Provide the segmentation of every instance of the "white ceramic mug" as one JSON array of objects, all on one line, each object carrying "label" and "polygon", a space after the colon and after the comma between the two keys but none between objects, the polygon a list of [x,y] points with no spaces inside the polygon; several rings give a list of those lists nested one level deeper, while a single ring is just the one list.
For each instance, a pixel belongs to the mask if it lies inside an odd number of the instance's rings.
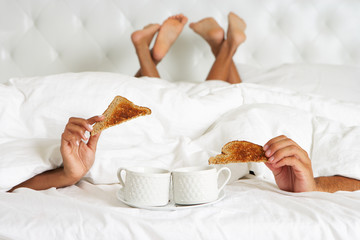
[{"label": "white ceramic mug", "polygon": [[[136,205],[143,206],[162,206],[166,205],[169,201],[169,193],[171,173],[167,170],[159,168],[143,167],[131,167],[127,168],[119,168],[117,173],[120,183],[123,187],[123,192],[124,200],[129,203]],[[123,172],[125,172],[125,179],[123,179]]]},{"label": "white ceramic mug", "polygon": [[[179,168],[172,171],[172,175],[173,199],[176,204],[185,205],[206,203],[214,201],[218,199],[220,191],[221,191],[229,180],[231,175],[230,169],[224,167],[218,170],[212,166],[203,166],[201,167],[191,167]],[[221,172],[225,172],[226,176],[225,180],[219,188],[218,183],[219,176]]]}]

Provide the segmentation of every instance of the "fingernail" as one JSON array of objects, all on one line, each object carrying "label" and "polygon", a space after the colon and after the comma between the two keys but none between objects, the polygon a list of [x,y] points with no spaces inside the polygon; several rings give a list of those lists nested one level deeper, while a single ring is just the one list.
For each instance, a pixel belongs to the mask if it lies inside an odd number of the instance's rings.
[{"label": "fingernail", "polygon": [[271,162],[275,159],[274,158],[273,156],[269,158],[268,161]]},{"label": "fingernail", "polygon": [[263,148],[265,152],[268,148],[268,145],[266,145],[263,147]]},{"label": "fingernail", "polygon": [[88,126],[91,132],[93,129],[92,125],[89,124]]},{"label": "fingernail", "polygon": [[265,155],[269,157],[271,155],[271,151],[269,150],[268,149],[265,153]]}]

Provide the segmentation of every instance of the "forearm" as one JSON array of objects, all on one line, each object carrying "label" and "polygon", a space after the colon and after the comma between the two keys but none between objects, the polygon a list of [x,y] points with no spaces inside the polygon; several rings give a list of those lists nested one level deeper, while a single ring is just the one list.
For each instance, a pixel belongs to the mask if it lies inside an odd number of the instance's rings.
[{"label": "forearm", "polygon": [[44,190],[53,187],[59,188],[69,186],[74,184],[80,179],[70,178],[64,174],[63,168],[58,168],[56,169],[47,171],[35,176],[24,182],[12,188],[9,192],[11,192],[18,188],[22,187],[29,188],[36,190]]},{"label": "forearm", "polygon": [[331,176],[329,177],[319,177],[315,178],[316,186],[316,190],[319,191],[326,192],[330,192],[332,193],[338,191],[353,191],[360,190],[360,181],[358,180],[340,176]]}]

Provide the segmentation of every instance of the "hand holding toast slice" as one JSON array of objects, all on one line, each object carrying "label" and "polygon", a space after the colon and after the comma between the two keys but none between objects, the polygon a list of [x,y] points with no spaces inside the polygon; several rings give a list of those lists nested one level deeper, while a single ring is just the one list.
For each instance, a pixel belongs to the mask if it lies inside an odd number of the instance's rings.
[{"label": "hand holding toast slice", "polygon": [[121,96],[116,96],[102,115],[106,118],[102,121],[97,123],[93,126],[93,130],[90,135],[95,135],[100,132],[108,128],[119,124],[137,117],[151,114],[151,110],[148,108],[135,105],[134,103],[125,98]]}]

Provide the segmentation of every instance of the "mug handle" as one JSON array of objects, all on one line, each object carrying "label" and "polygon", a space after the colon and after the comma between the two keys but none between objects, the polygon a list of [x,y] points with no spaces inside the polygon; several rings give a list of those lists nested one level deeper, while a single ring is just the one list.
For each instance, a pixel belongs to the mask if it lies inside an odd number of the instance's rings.
[{"label": "mug handle", "polygon": [[125,183],[122,177],[121,172],[124,171],[126,172],[126,169],[124,168],[119,168],[117,172],[117,175],[121,185],[124,187],[125,187]]},{"label": "mug handle", "polygon": [[217,171],[217,177],[219,180],[219,176],[222,171],[226,171],[227,172],[227,176],[225,181],[224,182],[218,190],[218,195],[221,191],[229,181],[231,176],[231,172],[229,168],[225,167],[223,167],[221,168]]}]

